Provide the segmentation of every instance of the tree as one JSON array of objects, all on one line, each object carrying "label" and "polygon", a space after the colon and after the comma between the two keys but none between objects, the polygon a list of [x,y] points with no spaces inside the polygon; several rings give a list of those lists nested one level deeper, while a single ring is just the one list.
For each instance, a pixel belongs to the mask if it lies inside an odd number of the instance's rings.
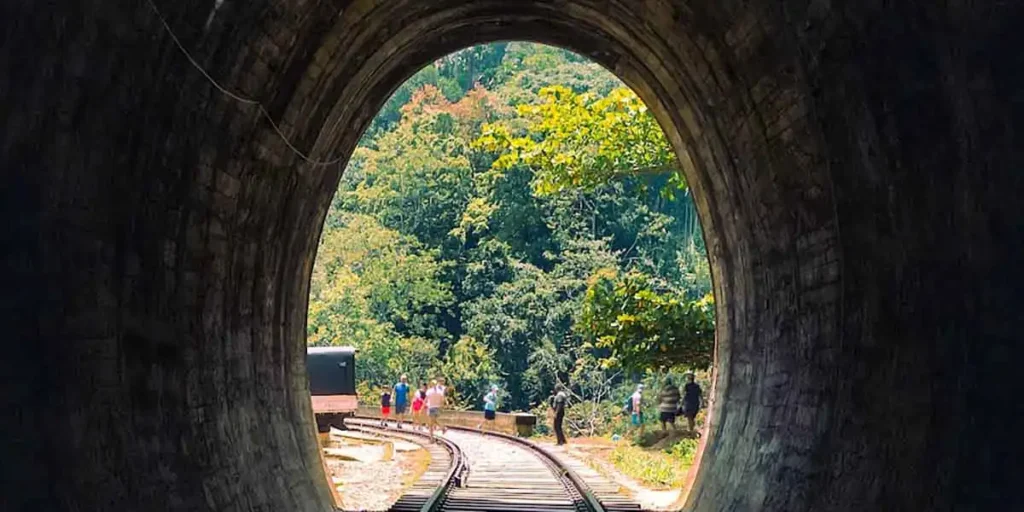
[{"label": "tree", "polygon": [[311,286],[308,339],[311,344],[352,344],[361,349],[357,375],[362,390],[391,384],[398,374],[407,372],[414,381],[444,373],[452,382],[460,408],[477,405],[486,385],[501,380],[509,395],[502,405],[520,410],[545,400],[556,381],[567,384],[576,404],[569,423],[589,432],[605,428],[610,410],[599,405],[627,372],[600,364],[628,359],[616,343],[643,329],[620,332],[606,327],[618,319],[594,295],[590,319],[607,331],[596,334],[582,326],[584,307],[598,274],[613,268],[615,283],[632,274],[643,275],[658,300],[688,304],[710,292],[709,274],[691,199],[683,193],[671,150],[643,103],[601,66],[562,49],[527,43],[503,43],[465,49],[429,65],[396,91],[353,154],[326,219]]},{"label": "tree", "polygon": [[606,95],[614,88],[625,87],[623,83],[614,75],[598,64],[572,52],[559,48],[529,43],[513,42],[507,46],[498,76],[492,89],[498,92],[500,96],[507,99],[509,105],[517,105],[535,103],[540,89],[555,85],[565,86],[577,93],[592,92],[599,95]]},{"label": "tree", "polygon": [[360,146],[367,147],[374,145],[374,140],[380,135],[393,129],[402,118],[402,107],[409,102],[414,92],[427,85],[433,86],[440,90],[446,97],[453,99],[460,97],[463,92],[456,80],[440,75],[435,64],[431,64],[422,69],[401,85],[389,98],[368,127],[360,142]]},{"label": "tree", "polygon": [[477,405],[482,401],[482,397],[490,385],[500,385],[501,379],[501,374],[495,362],[495,355],[493,350],[485,344],[469,336],[462,336],[449,350],[440,366],[440,374],[445,376],[449,383],[452,399],[456,408],[465,409]]},{"label": "tree", "polygon": [[473,88],[479,83],[490,86],[494,82],[500,69],[500,64],[504,58],[508,42],[499,42],[491,44],[475,46],[458,51],[438,59],[436,66],[441,75],[452,79],[460,86],[463,92],[467,91]]},{"label": "tree", "polygon": [[322,237],[313,271],[307,327],[307,342],[311,345],[352,345],[360,351],[356,379],[365,384],[382,385],[401,373],[426,376],[428,366],[436,357],[437,345],[429,339],[445,335],[436,312],[451,303],[452,295],[447,283],[439,281],[442,266],[436,259],[436,251],[426,250],[412,239],[382,226],[372,217],[356,214],[339,215],[339,227],[326,231]]},{"label": "tree", "polygon": [[527,360],[534,346],[547,340],[554,342],[569,331],[572,312],[565,309],[559,301],[559,284],[540,269],[522,262],[514,262],[514,279],[496,286],[495,293],[468,301],[464,309],[465,328],[467,333],[492,348],[503,373],[508,376],[507,386],[512,397],[511,406],[522,409],[532,398],[523,393],[522,377],[528,367]]},{"label": "tree", "polygon": [[473,143],[475,147],[499,154],[492,167],[501,172],[522,163],[535,171],[534,190],[541,194],[552,194],[572,189],[591,190],[614,179],[641,174],[672,174],[673,184],[680,188],[684,186],[673,152],[658,124],[640,99],[629,88],[616,88],[605,97],[590,93],[579,94],[564,86],[550,86],[540,90],[541,103],[518,105],[517,112],[528,121],[525,130],[517,131],[507,123],[492,123],[484,126],[482,136]]},{"label": "tree", "polygon": [[631,272],[621,275],[611,268],[595,275],[586,293],[580,320],[575,327],[596,347],[610,350],[611,354],[606,360],[607,366],[617,366],[630,370],[686,366],[697,369],[705,369],[711,365],[714,345],[714,323],[713,298],[709,295],[691,302],[683,299],[683,292],[667,289],[658,289],[656,280],[646,274]]}]

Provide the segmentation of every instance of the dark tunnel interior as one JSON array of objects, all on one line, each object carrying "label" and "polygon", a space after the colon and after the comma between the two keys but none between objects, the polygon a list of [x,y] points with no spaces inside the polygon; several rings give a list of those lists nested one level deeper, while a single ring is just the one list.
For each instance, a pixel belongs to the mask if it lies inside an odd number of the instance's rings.
[{"label": "dark tunnel interior", "polygon": [[[331,501],[319,457],[303,364],[309,278],[321,225],[348,154],[389,93],[422,65],[451,51],[485,41],[520,39],[564,46],[605,65],[638,92],[664,127],[694,191],[715,278],[718,323],[713,418],[687,510],[1010,510],[1023,508],[1020,378],[1024,293],[1024,134],[1024,2],[639,0],[328,0],[15,2],[0,4],[0,186],[3,325],[0,510],[137,510],[156,511],[329,510]],[[190,63],[166,31],[153,6],[212,79],[262,106],[241,102],[220,91]]]}]

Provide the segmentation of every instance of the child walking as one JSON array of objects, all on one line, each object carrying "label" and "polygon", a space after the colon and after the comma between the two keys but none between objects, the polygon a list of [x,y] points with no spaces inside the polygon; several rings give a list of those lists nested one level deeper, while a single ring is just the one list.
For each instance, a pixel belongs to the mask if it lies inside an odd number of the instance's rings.
[{"label": "child walking", "polygon": [[427,388],[426,384],[421,384],[420,389],[414,392],[414,397],[412,403],[412,414],[414,427],[425,427],[425,422],[423,418],[423,413],[425,404],[426,392]]},{"label": "child walking", "polygon": [[380,399],[381,409],[381,426],[386,426],[386,423],[390,415],[391,397],[390,388],[385,388],[381,395]]}]

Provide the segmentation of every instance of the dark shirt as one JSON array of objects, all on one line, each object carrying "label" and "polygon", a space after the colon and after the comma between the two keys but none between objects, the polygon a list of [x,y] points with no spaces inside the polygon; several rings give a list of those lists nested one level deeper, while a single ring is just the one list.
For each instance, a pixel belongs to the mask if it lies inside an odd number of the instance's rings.
[{"label": "dark shirt", "polygon": [[391,398],[391,394],[387,392],[383,392],[381,396],[381,406],[384,407],[388,407],[390,406]]},{"label": "dark shirt", "polygon": [[684,387],[684,395],[683,399],[684,405],[688,410],[695,410],[699,408],[701,393],[700,386],[693,382],[689,382]]},{"label": "dark shirt", "polygon": [[564,412],[567,400],[567,395],[563,392],[559,392],[554,396],[552,400],[553,404],[553,408],[556,414],[563,414]]}]

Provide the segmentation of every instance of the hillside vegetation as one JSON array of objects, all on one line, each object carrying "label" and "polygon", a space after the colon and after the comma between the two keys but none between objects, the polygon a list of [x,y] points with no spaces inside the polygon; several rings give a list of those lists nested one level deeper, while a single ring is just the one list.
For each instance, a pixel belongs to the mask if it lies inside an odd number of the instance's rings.
[{"label": "hillside vegetation", "polygon": [[656,121],[636,95],[603,68],[565,50],[528,43],[497,43],[461,50],[426,67],[395,92],[366,132],[347,167],[327,217],[313,274],[308,323],[310,345],[355,345],[359,350],[357,379],[364,394],[392,384],[400,373],[407,373],[415,384],[438,374],[450,379],[460,406],[475,407],[489,382],[502,386],[502,410],[526,410],[544,401],[557,381],[569,384],[576,403],[590,403],[593,410],[621,393],[616,390],[651,371],[709,367],[713,342],[713,309],[709,271],[696,212],[673,153]]}]

